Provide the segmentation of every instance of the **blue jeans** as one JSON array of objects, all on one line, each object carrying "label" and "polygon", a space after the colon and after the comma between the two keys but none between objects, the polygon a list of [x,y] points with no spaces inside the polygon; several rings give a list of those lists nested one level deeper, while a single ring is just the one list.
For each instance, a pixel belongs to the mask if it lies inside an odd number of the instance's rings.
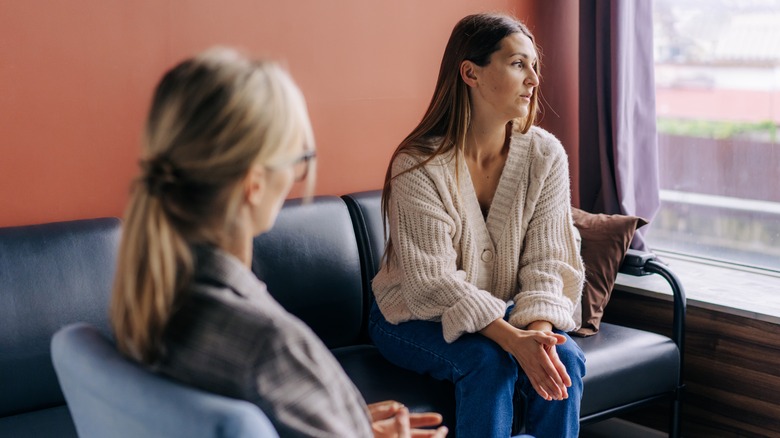
[{"label": "blue jeans", "polygon": [[456,436],[460,438],[509,437],[512,429],[514,406],[513,400],[516,387],[525,399],[525,432],[539,438],[562,438],[577,437],[579,433],[579,417],[582,392],[582,378],[585,373],[585,358],[578,346],[564,333],[556,331],[567,336],[567,342],[556,347],[560,358],[572,380],[572,385],[568,390],[569,398],[561,401],[546,401],[537,394],[514,358],[491,340],[480,334],[465,334],[451,344],[446,343],[443,338],[441,322],[411,321],[395,325],[388,323],[374,303],[370,312],[369,331],[372,340],[386,359],[398,366],[439,379],[454,382],[456,392]]}]

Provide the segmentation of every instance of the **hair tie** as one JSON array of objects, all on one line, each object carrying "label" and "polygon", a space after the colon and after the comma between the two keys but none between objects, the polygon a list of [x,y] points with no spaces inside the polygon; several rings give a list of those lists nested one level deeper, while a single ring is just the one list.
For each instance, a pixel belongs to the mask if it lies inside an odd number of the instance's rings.
[{"label": "hair tie", "polygon": [[172,186],[176,186],[179,182],[180,172],[167,156],[158,156],[151,159],[141,161],[141,166],[143,170],[144,174],[142,178],[144,184],[149,194],[156,196],[164,195]]}]

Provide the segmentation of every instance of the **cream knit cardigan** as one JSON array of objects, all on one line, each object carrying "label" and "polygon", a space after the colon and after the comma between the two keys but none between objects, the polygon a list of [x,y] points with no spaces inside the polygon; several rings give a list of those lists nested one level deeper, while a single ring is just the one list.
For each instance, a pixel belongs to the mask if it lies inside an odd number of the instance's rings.
[{"label": "cream knit cardigan", "polygon": [[[445,341],[453,342],[464,333],[475,333],[504,315],[509,300],[516,303],[508,321],[519,329],[536,320],[550,321],[558,330],[569,331],[575,329],[573,314],[579,303],[584,277],[584,268],[577,249],[577,239],[571,215],[567,157],[561,144],[553,135],[536,126],[525,134],[513,129],[507,159],[486,221],[482,214],[467,167],[462,159],[457,173],[454,151],[439,157],[425,166],[399,176],[393,180],[389,208],[389,232],[395,249],[374,279],[372,284],[378,306],[387,320],[394,324],[412,320],[441,321]],[[392,175],[398,175],[422,160],[403,153],[393,162]]]}]

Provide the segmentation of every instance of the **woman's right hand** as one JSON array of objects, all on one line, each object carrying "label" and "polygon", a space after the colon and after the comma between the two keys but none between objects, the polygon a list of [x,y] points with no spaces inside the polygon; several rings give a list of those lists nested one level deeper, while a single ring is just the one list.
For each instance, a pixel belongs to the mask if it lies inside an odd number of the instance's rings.
[{"label": "woman's right hand", "polygon": [[434,413],[419,413],[410,414],[407,408],[401,403],[394,401],[384,401],[368,405],[372,421],[372,428],[375,438],[445,438],[449,430],[445,426],[441,426],[436,429],[418,429],[422,427],[441,425],[442,419],[441,415]]},{"label": "woman's right hand", "polygon": [[566,338],[550,331],[530,330],[523,330],[514,327],[500,317],[479,332],[494,341],[506,351],[513,355],[525,373],[533,387],[540,396],[547,400],[560,400],[568,398],[567,386],[572,385],[563,364],[560,360],[555,349],[556,345],[564,343]]}]

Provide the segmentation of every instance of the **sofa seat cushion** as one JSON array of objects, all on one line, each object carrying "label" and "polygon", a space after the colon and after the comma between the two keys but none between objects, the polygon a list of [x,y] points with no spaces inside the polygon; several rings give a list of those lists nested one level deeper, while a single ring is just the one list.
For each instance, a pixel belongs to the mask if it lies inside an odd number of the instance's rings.
[{"label": "sofa seat cushion", "polygon": [[68,409],[65,405],[0,418],[0,437],[32,438],[45,437],[74,438],[78,437],[75,427]]},{"label": "sofa seat cushion", "polygon": [[[602,322],[599,334],[585,338],[573,338],[585,353],[587,374],[584,379],[584,389],[581,418],[644,399],[669,394],[675,391],[678,379],[679,350],[672,340],[662,335]],[[453,430],[455,414],[454,397],[454,386],[449,382],[440,381],[397,367],[383,358],[376,347],[369,345],[361,345],[333,349],[333,353],[361,392],[368,403],[391,399],[404,403],[414,412],[432,411],[442,413],[445,424]]]},{"label": "sofa seat cushion", "polygon": [[377,348],[371,345],[357,345],[338,348],[332,351],[348,375],[360,391],[367,403],[372,403],[387,400],[395,400],[404,404],[413,412],[437,412],[443,415],[444,419],[443,423],[454,431],[455,407],[454,402],[455,398],[454,386],[451,382],[441,381],[395,366],[382,357]]},{"label": "sofa seat cushion", "polygon": [[658,334],[606,323],[602,323],[598,334],[591,337],[574,339],[586,355],[586,375],[584,379],[584,385],[581,418],[622,405],[675,391],[677,385],[680,360],[678,348],[670,338]]}]

